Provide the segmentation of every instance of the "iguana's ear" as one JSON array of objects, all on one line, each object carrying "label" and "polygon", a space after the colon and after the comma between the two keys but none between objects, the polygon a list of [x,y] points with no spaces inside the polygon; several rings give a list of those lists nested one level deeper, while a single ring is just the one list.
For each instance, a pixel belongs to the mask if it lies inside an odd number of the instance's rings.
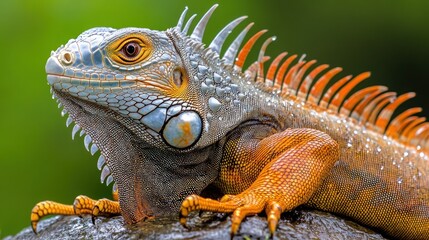
[{"label": "iguana's ear", "polygon": [[140,33],[132,33],[124,36],[114,41],[107,46],[106,49],[107,56],[113,61],[118,64],[125,65],[132,65],[140,63],[148,58],[152,55],[153,51],[153,47],[151,39],[144,35]]}]

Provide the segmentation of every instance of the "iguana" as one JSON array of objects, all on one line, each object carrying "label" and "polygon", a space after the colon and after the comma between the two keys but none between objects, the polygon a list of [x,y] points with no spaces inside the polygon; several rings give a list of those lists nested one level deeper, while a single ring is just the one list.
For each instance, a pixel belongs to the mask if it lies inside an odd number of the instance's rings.
[{"label": "iguana", "polygon": [[257,59],[243,70],[249,51],[267,30],[259,31],[240,47],[253,23],[248,24],[234,39],[228,49],[221,53],[222,46],[227,36],[247,17],[240,17],[226,25],[207,47],[202,41],[205,28],[217,5],[213,5],[196,25],[192,33],[188,34],[194,15],[185,23],[187,9],[181,14],[178,25],[165,31],[156,31],[143,28],[93,28],[52,52],[46,64],[47,79],[63,113],[68,114],[67,125],[74,123],[73,135],[79,132],[83,135],[86,148],[92,153],[101,152],[97,165],[101,172],[101,182],[113,183],[114,200],[103,199],[96,201],[84,196],[77,197],[73,206],[47,201],[38,203],[30,213],[34,232],[41,217],[51,214],[78,215],[82,214],[101,215],[121,214],[127,223],[131,224],[153,217],[180,214],[180,222],[185,226],[188,213],[197,210],[232,213],[231,233],[236,234],[243,218],[266,210],[269,232],[274,234],[281,213],[302,205],[344,216],[377,230],[392,238],[429,239],[429,204],[428,151],[429,125],[424,118],[415,116],[422,108],[412,108],[392,118],[393,111],[403,102],[413,97],[415,93],[408,93],[398,96],[383,86],[370,86],[354,92],[355,86],[369,77],[368,71],[353,77],[349,75],[332,81],[343,70],[323,64],[316,67],[316,61],[281,52],[266,69],[264,65],[269,59],[264,50],[276,37],[269,37],[262,45]]}]

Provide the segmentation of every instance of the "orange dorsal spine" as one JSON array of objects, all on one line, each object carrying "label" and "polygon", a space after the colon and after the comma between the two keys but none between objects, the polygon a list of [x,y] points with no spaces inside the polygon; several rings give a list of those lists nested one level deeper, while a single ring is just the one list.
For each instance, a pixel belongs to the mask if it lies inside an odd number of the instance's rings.
[{"label": "orange dorsal spine", "polygon": [[[311,106],[315,106],[319,109],[347,117],[356,124],[360,124],[371,130],[389,137],[407,145],[429,150],[429,125],[425,118],[414,116],[422,111],[422,108],[411,108],[399,114],[392,120],[395,110],[406,101],[414,97],[415,93],[406,93],[396,97],[396,92],[387,92],[387,86],[371,86],[356,90],[356,86],[370,77],[370,72],[364,72],[354,77],[347,75],[337,80],[333,80],[343,69],[339,67],[331,68],[327,64],[315,65],[317,60],[304,60],[305,54],[298,61],[296,54],[286,57],[289,53],[285,52],[278,55],[271,63],[266,74],[264,72],[264,63],[270,58],[264,54],[268,45],[275,38],[268,38],[263,44],[259,52],[258,60],[249,66],[245,72],[246,76],[264,84],[267,89],[277,93],[281,96],[288,96]],[[255,43],[267,30],[261,30],[251,37],[239,52],[234,68],[241,70],[248,55]]]}]

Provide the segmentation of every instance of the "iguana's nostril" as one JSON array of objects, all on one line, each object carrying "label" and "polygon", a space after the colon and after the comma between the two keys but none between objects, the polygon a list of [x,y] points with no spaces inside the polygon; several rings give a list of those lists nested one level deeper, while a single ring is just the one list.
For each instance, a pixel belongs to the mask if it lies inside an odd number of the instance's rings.
[{"label": "iguana's nostril", "polygon": [[73,63],[74,58],[73,53],[66,51],[62,53],[59,58],[61,62],[65,65],[69,65]]}]

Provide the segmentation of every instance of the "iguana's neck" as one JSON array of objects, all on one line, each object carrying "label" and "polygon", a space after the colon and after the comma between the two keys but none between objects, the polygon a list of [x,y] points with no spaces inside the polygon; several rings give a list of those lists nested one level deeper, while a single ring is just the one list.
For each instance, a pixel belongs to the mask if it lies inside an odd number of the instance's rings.
[{"label": "iguana's neck", "polygon": [[205,114],[206,118],[204,135],[205,133],[211,137],[203,137],[205,143],[199,143],[203,146],[209,145],[219,140],[218,136],[223,136],[241,123],[250,119],[254,119],[260,117],[263,111],[267,117],[277,118],[279,112],[277,107],[281,106],[281,100],[275,93],[271,93],[265,90],[262,86],[255,83],[250,77],[246,76],[241,72],[224,63],[219,57],[217,53],[206,47],[200,42],[195,41],[177,30],[177,28],[168,29],[166,33],[172,40],[181,56],[193,86],[199,89],[201,104],[207,106]]}]

